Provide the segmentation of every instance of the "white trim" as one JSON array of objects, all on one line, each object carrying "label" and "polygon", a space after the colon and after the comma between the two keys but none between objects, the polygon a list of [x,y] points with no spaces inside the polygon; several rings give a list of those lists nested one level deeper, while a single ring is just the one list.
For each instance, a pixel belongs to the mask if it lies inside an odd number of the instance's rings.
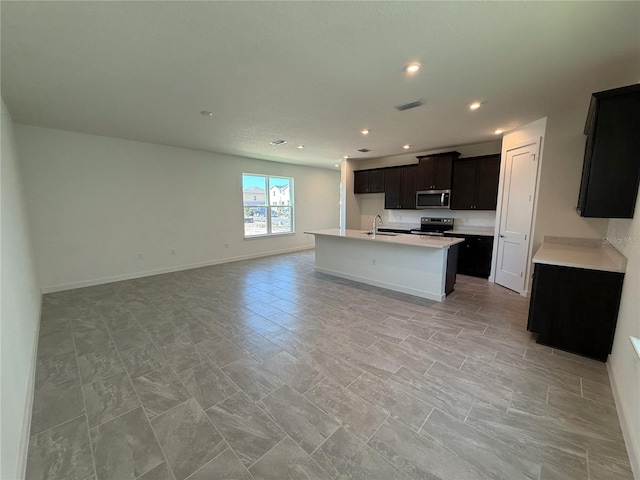
[{"label": "white trim", "polygon": [[630,464],[635,478],[640,478],[640,457],[637,456],[636,452],[640,452],[640,445],[637,444],[638,439],[631,432],[629,418],[625,405],[622,401],[618,386],[611,363],[608,360],[606,364],[616,407],[625,445],[628,455]]},{"label": "white trim", "polygon": [[[517,292],[524,296],[528,296],[528,288],[530,288],[530,283],[532,272],[532,263],[531,263],[535,225],[542,165],[544,144],[546,136],[546,117],[543,118],[517,129],[505,133],[502,140],[500,172],[496,210],[496,218],[494,230],[494,234],[493,253],[489,281],[496,284],[496,274],[498,260],[497,256],[501,221],[504,192],[504,180],[506,173],[506,161],[508,152],[517,149],[538,143],[536,178],[535,182],[533,204],[528,242],[528,251],[527,260],[525,268],[525,277],[523,287],[523,291]],[[515,143],[509,143],[508,137],[513,134],[525,129],[543,120],[544,125],[541,129],[537,127],[533,130],[536,132],[529,132],[526,139]]]},{"label": "white trim", "polygon": [[31,365],[27,389],[28,395],[25,402],[25,410],[23,416],[23,423],[18,453],[17,466],[17,472],[22,475],[18,478],[26,478],[26,471],[30,438],[31,425],[33,406],[35,394],[35,377],[37,362],[38,343],[40,327],[40,321],[42,310],[42,296],[40,296],[40,304],[38,310],[38,319],[37,326],[33,341],[31,360]]},{"label": "white trim", "polygon": [[215,265],[264,257],[313,249],[313,245],[298,247],[261,253],[220,259],[184,265],[175,266],[139,272],[135,272],[121,275],[65,284],[40,287],[43,294],[99,285],[104,284],[156,275],[173,272],[198,268]]},{"label": "white trim", "polygon": [[342,278],[382,288],[407,294],[440,302],[446,298],[445,294],[440,295],[406,287],[400,285],[374,280],[372,279],[335,271],[318,267],[315,267],[315,271],[325,274]]}]

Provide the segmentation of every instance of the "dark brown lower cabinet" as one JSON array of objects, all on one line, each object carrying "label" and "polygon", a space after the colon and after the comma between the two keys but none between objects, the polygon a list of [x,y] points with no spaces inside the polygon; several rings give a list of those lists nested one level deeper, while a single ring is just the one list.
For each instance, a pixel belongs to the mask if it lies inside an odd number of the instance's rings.
[{"label": "dark brown lower cabinet", "polygon": [[449,247],[447,254],[447,264],[445,282],[445,294],[448,295],[454,291],[454,287],[456,282],[456,277],[458,261],[459,249],[460,244]]},{"label": "dark brown lower cabinet", "polygon": [[459,244],[459,249],[457,265],[457,273],[465,275],[483,278],[490,277],[493,243],[494,236],[476,235],[450,234],[444,234],[448,237],[456,237],[465,239],[464,243]]},{"label": "dark brown lower cabinet", "polygon": [[616,325],[624,277],[623,273],[594,270],[535,263],[527,330],[538,334],[538,343],[599,360],[604,362],[611,351]]}]

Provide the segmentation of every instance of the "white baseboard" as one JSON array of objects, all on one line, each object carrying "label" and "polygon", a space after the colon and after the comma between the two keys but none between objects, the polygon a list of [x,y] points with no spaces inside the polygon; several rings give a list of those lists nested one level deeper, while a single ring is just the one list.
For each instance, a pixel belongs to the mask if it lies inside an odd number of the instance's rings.
[{"label": "white baseboard", "polygon": [[17,472],[22,476],[18,477],[22,479],[26,478],[26,471],[28,456],[28,450],[30,437],[32,414],[35,391],[35,378],[37,359],[38,344],[40,325],[40,321],[42,305],[42,296],[40,299],[40,307],[38,310],[38,320],[33,342],[31,360],[31,367],[29,375],[28,385],[27,389],[28,395],[25,402],[25,408],[23,416],[23,422],[17,462]]},{"label": "white baseboard", "polygon": [[635,479],[640,479],[640,447],[638,438],[632,431],[625,403],[623,402],[619,393],[619,387],[615,377],[614,372],[609,361],[606,363],[612,390],[625,443],[626,448],[633,473]]},{"label": "white baseboard", "polygon": [[65,284],[46,286],[41,287],[41,292],[44,294],[104,284],[144,277],[209,266],[264,257],[313,249],[314,245],[310,245],[262,253],[234,257],[230,257],[203,262],[169,267],[139,272],[135,272],[116,276],[106,277]]},{"label": "white baseboard", "polygon": [[331,270],[315,267],[315,271],[329,275],[335,276],[362,283],[386,289],[400,292],[419,297],[437,301],[443,301],[447,295],[441,295],[434,293],[430,293],[398,285],[374,280]]}]

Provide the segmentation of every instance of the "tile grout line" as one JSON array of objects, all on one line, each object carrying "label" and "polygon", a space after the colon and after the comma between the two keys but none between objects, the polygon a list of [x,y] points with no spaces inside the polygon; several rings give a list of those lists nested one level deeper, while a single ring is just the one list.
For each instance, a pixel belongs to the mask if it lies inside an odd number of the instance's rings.
[{"label": "tile grout line", "polygon": [[[290,438],[295,444],[301,448],[302,448],[299,444],[299,443],[294,440],[276,423],[280,429],[281,430],[283,431],[284,435],[282,439],[280,440],[273,446],[259,457],[247,467],[244,467],[248,470],[251,468],[269,453],[288,438]],[[309,456],[312,454],[308,454]]]},{"label": "tile grout line", "polygon": [[390,415],[388,412],[387,415],[385,418],[375,430],[367,439],[364,443],[368,445],[368,444],[375,435],[382,427],[387,421],[390,417]]},{"label": "tile grout line", "polygon": [[418,429],[417,432],[419,433],[423,428],[426,424],[432,413],[434,412],[435,408],[436,407],[432,407],[431,411],[429,413]]},{"label": "tile grout line", "polygon": [[[123,365],[125,374],[126,374],[132,387],[139,402],[139,406],[136,408],[140,407],[148,423],[149,429],[150,429],[167,466],[167,468],[172,474],[175,478],[175,474],[172,467],[169,462],[165,452],[161,444],[153,427],[150,419],[142,401],[135,387],[132,379],[130,375],[122,358],[120,350],[114,340],[110,331],[109,334],[113,343],[114,343],[115,349]],[[133,318],[138,322],[137,318]],[[153,342],[150,338],[151,343],[153,344]],[[135,410],[134,407],[131,411]],[[185,402],[181,402],[179,405]],[[160,352],[161,356],[163,354]],[[153,467],[154,469],[157,465]]]},{"label": "tile grout line", "polygon": [[[207,420],[213,428],[220,436],[227,446],[228,449],[232,452],[239,462],[248,473],[252,477],[246,466],[240,460],[236,453],[220,430],[216,426],[207,413],[205,409],[186,386],[180,376],[169,362],[168,366],[177,378],[180,383],[185,389],[196,403],[198,407],[202,410]],[[206,360],[199,363],[199,364],[184,370],[183,371],[195,368],[201,365],[210,370],[212,369],[205,363],[210,362],[214,367],[218,369],[227,380],[239,390],[216,403],[212,407],[220,404],[240,392],[248,396],[238,385],[229,378],[223,370],[219,367],[204,353],[194,344],[196,349]],[[204,465],[199,468],[195,471],[190,473],[186,480],[200,470],[210,463],[216,458],[226,451],[226,448]],[[163,414],[169,412],[187,401],[181,402],[177,405],[162,413]],[[195,318],[199,323],[205,323],[198,318]],[[216,336],[203,341],[220,337]],[[152,430],[156,433],[151,425]],[[169,466],[168,460],[166,465]],[[224,335],[219,335],[225,338]]]},{"label": "tile grout line", "polygon": [[[98,478],[95,450],[91,436],[91,430],[88,411],[87,409],[85,395],[81,377],[80,372],[80,368],[77,351],[76,339],[75,339],[73,322],[71,322],[72,339],[74,347],[74,355],[76,363],[78,370],[78,375],[80,386],[80,394],[83,402],[84,414],[86,421],[86,425],[88,437],[91,456],[92,462],[95,478]],[[97,444],[97,437],[96,442]]]}]

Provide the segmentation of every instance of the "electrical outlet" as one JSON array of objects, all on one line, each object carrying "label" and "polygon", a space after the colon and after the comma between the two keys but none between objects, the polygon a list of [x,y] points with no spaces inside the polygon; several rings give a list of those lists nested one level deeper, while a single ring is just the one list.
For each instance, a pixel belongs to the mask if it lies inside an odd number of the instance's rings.
[{"label": "electrical outlet", "polygon": [[143,253],[138,253],[137,257],[138,257],[139,260],[142,260],[143,258]]},{"label": "electrical outlet", "polygon": [[467,224],[469,223],[469,217],[464,217],[464,223]]},{"label": "electrical outlet", "polygon": [[176,251],[175,249],[171,249],[170,251],[171,255],[176,255]]},{"label": "electrical outlet", "polygon": [[230,246],[228,245],[230,244],[226,243],[224,244],[225,248],[228,248]]},{"label": "electrical outlet", "polygon": [[376,266],[374,265],[376,265],[376,260],[374,257],[372,260],[372,265]]}]

